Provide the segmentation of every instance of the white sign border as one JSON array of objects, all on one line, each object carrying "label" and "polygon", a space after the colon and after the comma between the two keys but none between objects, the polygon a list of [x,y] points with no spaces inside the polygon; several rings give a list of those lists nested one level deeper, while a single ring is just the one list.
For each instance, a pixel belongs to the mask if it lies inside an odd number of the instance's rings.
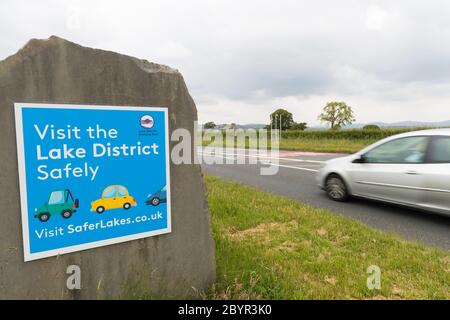
[{"label": "white sign border", "polygon": [[[18,166],[20,195],[22,226],[24,258],[25,263],[26,262],[56,256],[81,251],[130,241],[160,235],[167,234],[172,232],[171,214],[171,187],[170,164],[170,148],[169,133],[168,108],[164,107],[140,106],[118,106],[96,105],[70,104],[58,104],[28,103],[14,102],[16,134],[16,139]],[[22,115],[22,108],[70,109],[87,110],[116,110],[127,111],[164,111],[165,125],[166,163],[167,205],[167,228],[136,234],[103,240],[77,245],[35,253],[30,252],[28,213],[26,182],[26,171]]]}]

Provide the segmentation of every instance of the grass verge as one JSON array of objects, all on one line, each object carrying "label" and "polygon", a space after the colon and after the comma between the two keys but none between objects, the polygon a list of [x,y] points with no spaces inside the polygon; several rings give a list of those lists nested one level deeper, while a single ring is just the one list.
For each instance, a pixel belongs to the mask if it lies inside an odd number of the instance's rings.
[{"label": "grass verge", "polygon": [[[237,183],[225,181],[219,178],[207,176],[208,196],[212,217],[213,231],[216,243],[217,281],[207,298],[216,299],[450,299],[450,256],[447,251],[429,248],[370,228],[354,220],[336,215],[326,210],[312,207],[287,198],[264,192]],[[381,289],[368,290],[367,285],[367,268],[372,265],[380,266],[381,272]]]},{"label": "grass verge", "polygon": [[283,138],[280,142],[280,149],[285,150],[319,152],[344,153],[355,153],[369,145],[377,141],[372,139],[328,139],[324,138],[320,139],[296,138]]}]

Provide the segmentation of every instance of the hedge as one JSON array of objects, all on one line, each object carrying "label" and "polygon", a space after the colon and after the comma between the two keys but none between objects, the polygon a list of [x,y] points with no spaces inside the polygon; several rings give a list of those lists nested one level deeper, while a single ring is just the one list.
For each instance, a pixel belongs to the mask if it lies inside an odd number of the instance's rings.
[{"label": "hedge", "polygon": [[411,128],[408,129],[404,128],[399,129],[387,129],[365,130],[361,129],[339,130],[322,130],[300,131],[286,131],[282,132],[282,138],[291,139],[303,138],[312,139],[366,139],[377,140],[385,138],[394,135],[416,130]]},{"label": "hedge", "polygon": [[[428,128],[381,128],[383,129],[369,130],[358,129],[338,130],[314,130],[298,131],[292,130],[286,131],[282,131],[281,136],[285,139],[354,139],[379,140],[390,136],[407,132],[426,129]],[[224,139],[225,137],[225,132],[223,131]],[[259,137],[259,133],[257,129],[257,133]]]}]

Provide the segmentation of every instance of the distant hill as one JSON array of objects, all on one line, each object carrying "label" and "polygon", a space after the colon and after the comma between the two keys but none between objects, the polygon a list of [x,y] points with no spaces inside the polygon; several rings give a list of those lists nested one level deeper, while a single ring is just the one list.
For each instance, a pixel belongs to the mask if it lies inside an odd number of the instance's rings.
[{"label": "distant hill", "polygon": [[[265,127],[267,125],[263,124],[236,124],[236,128],[241,129],[261,129]],[[227,124],[216,124],[216,127],[220,129],[221,128],[227,128],[231,125]],[[203,128],[203,125],[199,125],[199,129]]]},{"label": "distant hill", "polygon": [[[382,122],[360,123],[355,123],[351,125],[342,127],[344,129],[358,129],[363,127],[368,124],[373,124],[378,126],[382,128],[404,128],[427,127],[450,127],[450,120],[445,120],[447,121],[433,122],[409,121],[405,121],[390,123]],[[328,128],[325,126],[315,126],[307,129],[311,130],[322,130]]]},{"label": "distant hill", "polygon": [[[363,127],[368,124],[373,124],[377,125],[382,128],[403,128],[426,127],[450,127],[450,120],[445,120],[447,121],[433,122],[407,121],[396,122],[392,123],[381,122],[361,123],[357,123],[344,127],[344,129],[358,129]],[[260,129],[264,128],[267,124],[250,123],[252,124],[236,124],[236,128],[245,129]],[[308,127],[307,130],[324,130],[328,128],[324,125],[316,126]],[[226,124],[218,124],[217,126],[220,128],[226,127]],[[199,129],[201,129],[203,125],[199,125]]]},{"label": "distant hill", "polygon": [[432,122],[428,122],[410,121],[406,121],[391,123],[378,122],[372,123],[382,127],[449,127],[450,125],[450,120],[446,120],[448,121]]},{"label": "distant hill", "polygon": [[238,129],[239,128],[246,129],[261,129],[265,127],[267,125],[265,124],[237,124]]}]

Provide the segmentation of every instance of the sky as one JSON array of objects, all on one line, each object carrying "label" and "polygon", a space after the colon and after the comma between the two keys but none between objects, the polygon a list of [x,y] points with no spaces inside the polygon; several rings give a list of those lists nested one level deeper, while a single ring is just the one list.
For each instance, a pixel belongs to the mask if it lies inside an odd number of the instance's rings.
[{"label": "sky", "polygon": [[80,0],[76,1],[58,0],[25,1],[21,0],[0,0],[0,60],[15,53],[31,38],[45,38],[56,35],[85,46],[115,51],[173,67],[182,73],[198,108],[199,123],[213,121],[217,123],[268,123],[270,113],[281,106],[293,113],[295,122],[306,122],[311,126],[319,125],[318,116],[328,101],[344,101],[354,109],[357,122],[438,121],[450,119],[450,0],[318,0],[312,1],[290,0],[245,0],[241,1],[209,0],[176,1],[172,0]]}]

